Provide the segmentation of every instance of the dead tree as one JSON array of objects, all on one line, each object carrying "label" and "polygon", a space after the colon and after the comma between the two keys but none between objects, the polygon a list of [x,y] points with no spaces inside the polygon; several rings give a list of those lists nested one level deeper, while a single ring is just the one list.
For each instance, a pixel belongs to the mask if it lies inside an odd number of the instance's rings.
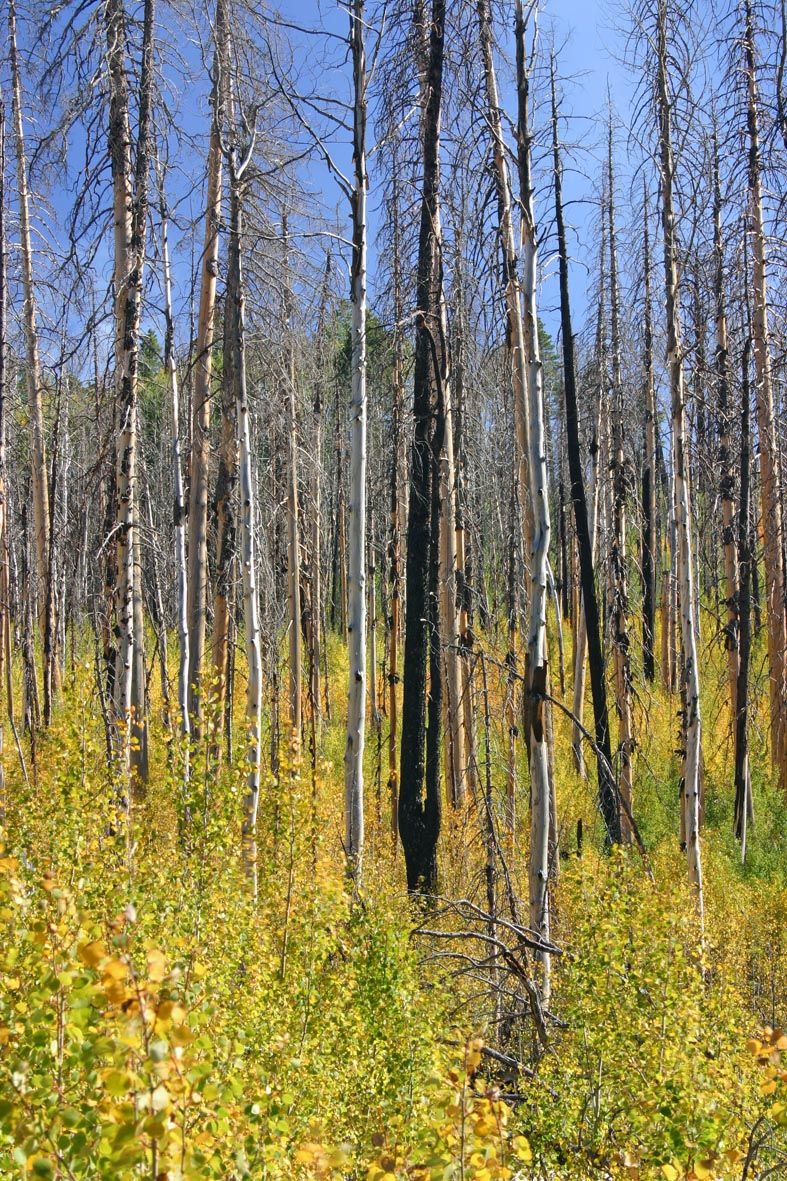
[{"label": "dead tree", "polygon": [[692,544],[692,521],[689,487],[684,381],[676,230],[674,206],[673,107],[669,60],[667,0],[658,0],[656,20],[655,71],[656,111],[658,126],[658,156],[661,182],[667,352],[671,400],[672,470],[677,558],[677,573],[683,665],[685,715],[683,720],[686,744],[682,773],[682,818],[689,877],[695,892],[700,920],[703,915],[703,892],[700,839],[701,741],[700,691],[696,636],[697,603],[694,579]]},{"label": "dead tree", "polygon": [[444,50],[445,1],[432,0],[428,36],[423,119],[421,212],[417,269],[414,392],[414,435],[411,452],[406,569],[407,590],[403,678],[403,695],[398,825],[405,856],[408,889],[433,893],[437,880],[437,845],[441,819],[440,775],[442,684],[438,576],[439,572],[440,514],[439,464],[445,426],[442,386],[447,372],[446,343],[442,334],[442,262],[438,237],[440,176],[439,159]]},{"label": "dead tree", "polygon": [[600,811],[611,843],[619,843],[621,838],[621,821],[615,785],[611,773],[612,761],[601,633],[594,567],[593,542],[583,475],[580,443],[573,332],[571,314],[567,245],[562,193],[562,169],[558,128],[558,116],[553,60],[552,69],[552,119],[555,216],[558,239],[564,391],[566,412],[566,432],[571,491],[578,545],[583,609],[586,630],[593,706]]}]

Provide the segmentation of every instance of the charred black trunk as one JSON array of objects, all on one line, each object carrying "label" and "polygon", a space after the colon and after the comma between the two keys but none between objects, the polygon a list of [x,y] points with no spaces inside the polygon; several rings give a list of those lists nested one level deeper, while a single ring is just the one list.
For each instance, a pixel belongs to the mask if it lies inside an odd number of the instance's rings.
[{"label": "charred black trunk", "polygon": [[608,843],[621,843],[621,822],[613,771],[600,624],[594,572],[592,545],[582,467],[579,433],[573,338],[571,319],[565,225],[562,201],[561,169],[556,110],[553,90],[553,145],[556,225],[558,236],[562,347],[563,355],[567,445],[571,498],[574,508],[579,557],[581,587],[586,624],[589,666],[594,717],[595,747],[598,778],[599,806],[606,828]]},{"label": "charred black trunk", "polygon": [[438,608],[439,514],[439,458],[444,428],[442,391],[447,354],[441,328],[441,266],[439,237],[439,154],[445,0],[432,0],[423,133],[423,176],[417,282],[417,308],[414,379],[414,435],[411,457],[407,537],[405,641],[404,650],[401,766],[398,819],[410,891],[433,892],[437,876],[437,847],[441,816],[440,766],[441,662]]},{"label": "charred black trunk", "polygon": [[750,454],[749,419],[750,390],[748,374],[751,342],[748,338],[744,348],[742,363],[741,443],[740,450],[740,494],[738,544],[739,576],[738,625],[739,660],[736,691],[737,707],[735,722],[735,836],[742,840],[751,805],[748,765],[748,686],[751,640],[751,583],[753,564],[750,537]]}]

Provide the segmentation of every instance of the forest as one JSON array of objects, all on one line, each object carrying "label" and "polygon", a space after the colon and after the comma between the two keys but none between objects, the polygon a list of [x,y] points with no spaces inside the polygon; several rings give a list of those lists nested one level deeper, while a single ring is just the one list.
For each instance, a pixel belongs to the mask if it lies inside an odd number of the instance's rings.
[{"label": "forest", "polygon": [[777,0],[313,0],[5,0],[0,18],[0,1177],[5,1181],[787,1181],[787,6]]}]

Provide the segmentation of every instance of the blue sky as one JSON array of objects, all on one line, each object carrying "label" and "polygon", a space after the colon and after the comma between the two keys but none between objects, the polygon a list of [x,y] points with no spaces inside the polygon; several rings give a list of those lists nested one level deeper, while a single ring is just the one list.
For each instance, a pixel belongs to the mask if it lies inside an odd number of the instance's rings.
[{"label": "blue sky", "polygon": [[[564,80],[564,113],[571,117],[565,137],[580,146],[575,160],[582,176],[567,169],[565,181],[569,218],[578,230],[570,247],[576,264],[571,271],[576,323],[579,327],[586,304],[584,263],[591,262],[593,243],[593,209],[586,201],[593,195],[599,165],[591,150],[602,141],[608,84],[624,124],[631,95],[631,78],[617,60],[622,48],[621,35],[615,31],[615,0],[610,0],[610,6],[577,0],[542,0],[540,24],[543,39],[554,42],[559,52],[559,69]],[[336,0],[293,0],[280,5],[287,19],[311,28],[323,28],[346,37],[347,16]],[[182,115],[184,127],[204,144],[208,130],[207,81],[190,91]],[[179,317],[181,344],[185,343],[190,301],[188,286],[190,246],[174,253],[178,301],[184,314]],[[344,215],[346,203],[323,165],[313,164],[310,170],[310,187],[322,193],[325,206]],[[555,267],[547,252],[544,258],[545,279],[541,296],[542,315],[553,334],[557,331]],[[198,216],[201,203],[199,180],[201,152],[195,144],[197,155],[186,150],[187,168],[199,185],[189,204],[194,214]],[[65,218],[70,198],[67,190],[50,194],[58,220]],[[98,255],[103,282],[110,276],[109,237]],[[625,144],[620,144],[619,163],[621,194],[626,181]],[[314,38],[301,38],[311,48],[302,58],[309,69],[317,51]],[[339,160],[346,168],[349,163],[349,145],[337,145]],[[370,205],[374,232],[375,179],[372,159]],[[168,183],[172,200],[178,196],[178,179],[172,173]],[[75,137],[72,163],[80,167],[79,135]],[[499,36],[511,38],[506,48],[512,50],[511,21],[506,29],[498,26]],[[370,252],[371,286],[374,290],[374,247]],[[542,220],[550,219],[550,207],[536,211]],[[344,55],[340,47],[330,55],[339,63]],[[507,106],[513,111],[513,95],[506,95]],[[177,233],[173,230],[173,244],[177,245]],[[182,46],[190,56],[196,51]]]}]

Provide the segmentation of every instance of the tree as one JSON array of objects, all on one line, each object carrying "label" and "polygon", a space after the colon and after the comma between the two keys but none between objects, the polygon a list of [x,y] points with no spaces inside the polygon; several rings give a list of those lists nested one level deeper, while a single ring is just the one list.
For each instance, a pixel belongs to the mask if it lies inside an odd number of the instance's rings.
[{"label": "tree", "polygon": [[423,114],[421,210],[416,295],[416,326],[413,407],[415,426],[411,452],[406,567],[407,592],[405,626],[401,755],[398,812],[399,831],[404,851],[408,889],[433,892],[437,879],[437,843],[441,822],[440,767],[442,684],[438,594],[440,511],[439,462],[445,428],[443,390],[447,369],[446,343],[442,334],[442,271],[439,235],[440,135],[444,50],[445,0],[432,0],[425,80],[425,104]]},{"label": "tree", "polygon": [[360,883],[363,861],[364,837],[364,787],[363,764],[366,699],[366,455],[367,439],[366,340],[366,259],[367,249],[366,196],[368,181],[366,167],[367,78],[364,35],[365,13],[363,0],[354,0],[350,16],[350,42],[353,66],[353,151],[354,183],[352,193],[352,237],[353,247],[351,271],[352,335],[352,374],[348,604],[349,676],[347,725],[345,759],[345,849],[349,869],[356,883]]},{"label": "tree", "polygon": [[787,746],[785,710],[787,643],[787,618],[785,614],[784,531],[773,392],[771,353],[769,338],[766,239],[761,188],[760,107],[752,0],[744,0],[741,45],[747,92],[746,117],[748,145],[748,228],[751,247],[752,327],[758,431],[760,443],[760,478],[764,544],[764,561],[771,724],[771,762],[782,786],[787,788]]},{"label": "tree", "polygon": [[37,582],[36,604],[41,626],[43,646],[43,671],[44,722],[47,726],[51,719],[53,690],[57,689],[59,678],[55,647],[56,639],[53,584],[50,563],[51,554],[49,489],[44,417],[44,390],[39,353],[36,300],[33,269],[28,172],[22,113],[22,86],[17,41],[15,0],[8,0],[9,53],[11,70],[13,119],[16,150],[17,179],[24,296],[24,320],[26,351],[26,377],[30,430],[30,457],[33,500],[33,527]]},{"label": "tree", "polygon": [[205,646],[208,582],[207,545],[212,371],[221,210],[222,166],[221,132],[224,106],[224,87],[227,74],[225,59],[225,41],[227,34],[226,0],[216,0],[215,43],[211,99],[212,113],[207,165],[207,180],[204,245],[200,262],[200,292],[194,364],[188,515],[188,601],[190,668],[190,710],[198,723],[202,716],[201,684]]},{"label": "tree", "polygon": [[122,0],[109,0],[105,14],[110,91],[109,100],[109,149],[113,187],[114,223],[115,431],[115,571],[114,608],[119,638],[115,661],[114,686],[115,723],[119,732],[118,751],[129,774],[136,772],[135,782],[146,782],[148,772],[145,666],[138,522],[138,374],[140,343],[140,320],[148,213],[148,180],[153,83],[154,0],[145,1],[137,137],[133,172],[127,71],[126,18]]},{"label": "tree", "polygon": [[699,675],[696,639],[696,620],[697,604],[694,580],[692,544],[692,522],[689,487],[682,342],[676,232],[673,199],[674,182],[673,135],[673,106],[669,73],[668,10],[666,0],[659,0],[656,17],[655,80],[664,264],[667,349],[671,402],[671,431],[678,584],[683,665],[685,748],[681,797],[683,830],[690,880],[695,890],[699,917],[703,916],[703,890],[700,839],[700,794],[701,728]]},{"label": "tree", "polygon": [[621,822],[612,770],[612,761],[601,633],[594,567],[593,542],[582,468],[573,332],[571,314],[567,244],[562,194],[562,168],[558,127],[558,112],[555,88],[555,63],[552,59],[552,119],[555,214],[558,242],[561,303],[561,331],[563,355],[563,378],[566,413],[566,430],[571,491],[578,545],[584,624],[586,629],[593,705],[599,800],[599,804],[610,842],[617,843],[621,838]]}]

